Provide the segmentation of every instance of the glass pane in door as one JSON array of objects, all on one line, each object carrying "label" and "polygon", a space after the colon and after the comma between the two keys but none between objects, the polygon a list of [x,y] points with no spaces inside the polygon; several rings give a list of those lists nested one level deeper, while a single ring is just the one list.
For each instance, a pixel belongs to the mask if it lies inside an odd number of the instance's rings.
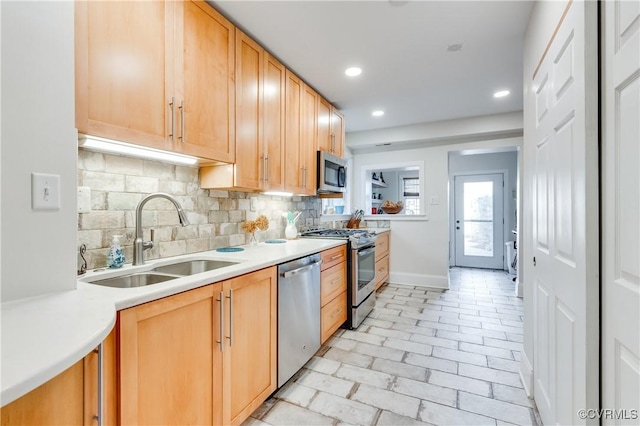
[{"label": "glass pane in door", "polygon": [[464,255],[469,256],[483,256],[492,257],[494,252],[493,231],[493,181],[485,182],[464,182]]}]

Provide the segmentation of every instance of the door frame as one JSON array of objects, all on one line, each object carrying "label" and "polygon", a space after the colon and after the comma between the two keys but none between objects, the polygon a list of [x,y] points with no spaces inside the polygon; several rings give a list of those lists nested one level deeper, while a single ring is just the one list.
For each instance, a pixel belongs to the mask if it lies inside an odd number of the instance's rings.
[{"label": "door frame", "polygon": [[[507,184],[509,181],[509,169],[491,169],[487,170],[467,171],[450,173],[449,178],[449,204],[448,208],[449,212],[449,267],[455,267],[455,259],[456,248],[455,233],[455,176],[462,176],[483,175],[496,174],[502,174],[504,183],[503,190],[503,240],[501,244],[503,255],[503,270],[508,270],[508,261],[505,246],[506,239],[511,233],[508,224],[507,217],[509,217],[508,206],[508,197],[511,192],[511,190]],[[516,206],[520,205],[518,200]]]}]

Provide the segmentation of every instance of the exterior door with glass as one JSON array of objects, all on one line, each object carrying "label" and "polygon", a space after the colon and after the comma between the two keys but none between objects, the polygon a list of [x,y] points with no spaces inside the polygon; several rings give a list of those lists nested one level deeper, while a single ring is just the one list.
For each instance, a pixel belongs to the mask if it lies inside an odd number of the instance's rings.
[{"label": "exterior door with glass", "polygon": [[504,205],[503,190],[504,174],[485,174],[483,175],[466,175],[454,177],[455,215],[454,219],[455,245],[455,266],[497,269],[504,269]]}]

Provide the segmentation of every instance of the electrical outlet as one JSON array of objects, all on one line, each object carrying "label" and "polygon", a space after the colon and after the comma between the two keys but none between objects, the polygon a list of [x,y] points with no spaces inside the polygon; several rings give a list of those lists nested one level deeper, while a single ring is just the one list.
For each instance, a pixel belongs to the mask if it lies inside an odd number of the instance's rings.
[{"label": "electrical outlet", "polygon": [[431,196],[430,199],[430,205],[438,205],[439,203],[439,197],[437,196]]},{"label": "electrical outlet", "polygon": [[58,175],[36,173],[32,173],[32,210],[60,210],[60,176]]},{"label": "electrical outlet", "polygon": [[90,187],[82,186],[78,188],[77,195],[78,213],[89,213],[91,210],[91,192]]}]

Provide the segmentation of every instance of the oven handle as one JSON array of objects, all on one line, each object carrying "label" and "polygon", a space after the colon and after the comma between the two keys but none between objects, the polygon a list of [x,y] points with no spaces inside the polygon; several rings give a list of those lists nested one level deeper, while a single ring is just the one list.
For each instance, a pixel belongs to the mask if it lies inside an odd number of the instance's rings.
[{"label": "oven handle", "polygon": [[358,256],[365,256],[370,254],[374,252],[375,250],[375,246],[364,250],[360,250],[357,252]]},{"label": "oven handle", "polygon": [[306,272],[311,270],[322,263],[322,260],[319,261],[314,263],[300,268],[289,271],[282,273],[281,274],[282,277],[286,278]]}]

